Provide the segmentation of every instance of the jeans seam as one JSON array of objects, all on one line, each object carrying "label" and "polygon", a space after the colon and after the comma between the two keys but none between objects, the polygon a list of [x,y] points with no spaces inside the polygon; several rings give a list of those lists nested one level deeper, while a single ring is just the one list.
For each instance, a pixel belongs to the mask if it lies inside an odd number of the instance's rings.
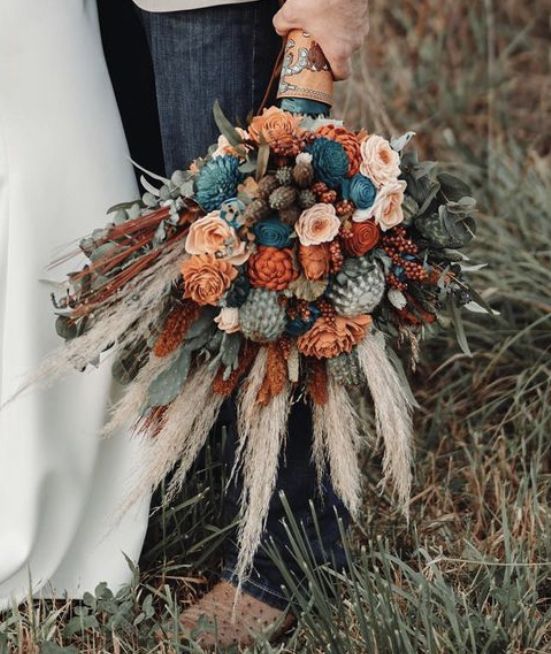
[{"label": "jeans seam", "polygon": [[251,108],[254,113],[256,109],[255,103],[256,93],[256,58],[257,42],[258,20],[258,3],[255,3],[253,10],[253,26],[252,49],[252,61],[251,68],[252,66],[251,77],[252,81],[251,88]]}]

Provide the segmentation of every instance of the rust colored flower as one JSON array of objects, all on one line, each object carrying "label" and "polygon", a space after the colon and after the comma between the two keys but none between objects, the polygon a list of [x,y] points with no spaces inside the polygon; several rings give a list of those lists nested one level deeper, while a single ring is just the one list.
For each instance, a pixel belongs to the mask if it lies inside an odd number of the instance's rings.
[{"label": "rust colored flower", "polygon": [[271,107],[264,110],[262,116],[255,116],[250,123],[248,130],[250,136],[256,143],[260,143],[262,136],[272,150],[278,154],[285,156],[297,155],[300,151],[302,131],[300,127],[301,117],[286,112],[276,107]]},{"label": "rust colored flower", "polygon": [[362,158],[359,140],[355,133],[341,126],[333,125],[324,125],[317,129],[317,133],[325,137],[339,142],[343,147],[349,159],[348,178],[356,175],[359,171]]},{"label": "rust colored flower", "polygon": [[260,246],[255,254],[250,257],[248,264],[248,275],[252,286],[266,288],[277,291],[283,290],[293,281],[298,277],[298,272],[294,266],[293,262],[292,251],[288,248],[278,248],[266,246]]},{"label": "rust colored flower", "polygon": [[311,329],[297,339],[298,350],[306,356],[311,356],[319,359],[335,357],[345,352],[349,353],[355,345],[361,341],[372,321],[371,315],[361,315],[354,317],[345,317],[336,315],[334,319],[323,317],[319,318]]},{"label": "rust colored flower", "polygon": [[374,220],[370,219],[360,223],[356,222],[352,222],[349,231],[344,240],[346,251],[353,256],[361,256],[365,254],[376,246],[380,239],[381,231],[379,227]]},{"label": "rust colored flower", "polygon": [[328,378],[325,360],[311,358],[308,362],[308,367],[309,375],[307,389],[310,396],[315,405],[321,406],[326,404],[328,400]]},{"label": "rust colored flower", "polygon": [[181,266],[184,283],[184,297],[189,298],[200,305],[216,305],[238,274],[237,269],[228,262],[221,260],[210,254],[192,256],[184,261]]},{"label": "rust colored flower", "polygon": [[317,281],[324,278],[329,274],[330,264],[330,255],[328,243],[322,243],[324,244],[305,246],[301,244],[299,247],[299,261],[306,278],[311,281]]}]

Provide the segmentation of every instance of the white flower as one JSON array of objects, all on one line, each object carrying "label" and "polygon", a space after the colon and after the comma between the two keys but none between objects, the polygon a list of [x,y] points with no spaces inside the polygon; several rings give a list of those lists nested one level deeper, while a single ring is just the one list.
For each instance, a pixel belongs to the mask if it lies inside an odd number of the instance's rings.
[{"label": "white flower", "polygon": [[406,181],[396,180],[380,188],[373,206],[369,209],[371,218],[373,217],[382,230],[385,231],[401,223],[404,219],[402,206],[404,198],[404,193],[407,186]]},{"label": "white flower", "polygon": [[400,158],[398,153],[393,150],[389,142],[385,139],[377,135],[371,135],[362,142],[360,147],[362,159],[360,166],[360,172],[365,176],[371,179],[377,188],[396,180],[400,173]]},{"label": "white flower", "polygon": [[213,319],[217,324],[219,329],[229,334],[234,333],[240,330],[239,321],[239,312],[237,308],[230,307],[226,307],[221,309],[220,313]]}]

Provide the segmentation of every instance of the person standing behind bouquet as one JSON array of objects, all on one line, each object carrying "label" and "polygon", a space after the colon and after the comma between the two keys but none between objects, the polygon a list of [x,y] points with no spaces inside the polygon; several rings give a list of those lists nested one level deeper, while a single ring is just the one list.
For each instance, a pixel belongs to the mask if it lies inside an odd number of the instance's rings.
[{"label": "person standing behind bouquet", "polygon": [[[152,59],[166,175],[188,167],[192,160],[204,154],[219,134],[210,111],[216,99],[231,120],[244,124],[247,115],[259,108],[281,45],[281,37],[294,28],[304,28],[320,45],[337,80],[348,78],[352,53],[361,46],[368,29],[368,0],[289,0],[281,7],[276,0],[256,0],[249,2],[230,0],[133,0],[138,6],[145,29]],[[273,537],[290,569],[301,573],[288,551],[288,542],[281,521],[285,514],[277,492],[284,491],[296,519],[303,522],[317,558],[322,562],[322,549],[334,551],[337,565],[344,565],[335,510],[347,523],[349,515],[336,496],[328,480],[324,480],[322,497],[316,494],[316,474],[311,459],[312,427],[309,409],[301,402],[294,404],[290,419],[286,455],[281,462],[276,492],[271,504],[264,541]],[[237,552],[234,542],[228,546],[222,580],[194,606],[182,613],[183,626],[192,630],[203,613],[217,623],[218,645],[246,645],[251,643],[250,631],[271,629],[271,636],[277,636],[294,621],[292,615],[285,613],[287,602],[281,590],[283,578],[261,547],[255,557],[253,574],[244,585],[244,596],[239,603],[237,621],[231,622]],[[232,400],[226,405],[221,421],[227,423],[230,436],[226,462],[231,465],[236,442],[235,405]],[[241,488],[237,484],[228,491],[225,501],[228,515],[237,513]],[[310,498],[314,504],[322,532],[323,548],[316,535],[309,507]],[[205,646],[214,644],[214,636],[204,633],[199,641]]]}]

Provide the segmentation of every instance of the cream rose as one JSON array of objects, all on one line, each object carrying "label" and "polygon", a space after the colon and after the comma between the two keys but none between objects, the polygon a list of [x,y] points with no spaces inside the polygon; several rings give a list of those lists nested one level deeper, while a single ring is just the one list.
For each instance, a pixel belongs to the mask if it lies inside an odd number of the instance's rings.
[{"label": "cream rose", "polygon": [[[218,139],[217,145],[217,149],[212,153],[212,157],[214,158],[226,155],[238,156],[235,149],[224,135],[220,135]],[[248,132],[242,128],[236,127],[237,133],[245,140],[249,138]],[[249,146],[243,146],[246,150],[251,148]]]},{"label": "cream rose", "polygon": [[240,330],[239,321],[239,312],[237,308],[229,307],[224,307],[214,319],[217,324],[219,329],[229,334],[234,333]]},{"label": "cream rose", "polygon": [[186,238],[185,248],[188,253],[193,255],[208,254],[215,255],[219,258],[238,266],[244,264],[250,255],[246,242],[240,240],[234,228],[220,217],[219,211],[214,211],[192,223]]},{"label": "cream rose", "polygon": [[388,183],[395,181],[400,174],[400,158],[398,153],[392,149],[389,142],[382,137],[375,135],[371,135],[362,142],[360,148],[362,159],[360,166],[360,172],[365,176],[370,178],[378,189]]},{"label": "cream rose", "polygon": [[303,211],[294,227],[301,244],[305,246],[316,245],[326,242],[330,242],[337,236],[341,224],[333,205],[325,203],[319,203],[304,211]]},{"label": "cream rose", "polygon": [[373,217],[382,230],[385,231],[401,223],[404,219],[402,207],[404,197],[404,193],[407,186],[405,181],[396,180],[382,187],[379,191],[373,205],[370,209],[370,217]]}]

